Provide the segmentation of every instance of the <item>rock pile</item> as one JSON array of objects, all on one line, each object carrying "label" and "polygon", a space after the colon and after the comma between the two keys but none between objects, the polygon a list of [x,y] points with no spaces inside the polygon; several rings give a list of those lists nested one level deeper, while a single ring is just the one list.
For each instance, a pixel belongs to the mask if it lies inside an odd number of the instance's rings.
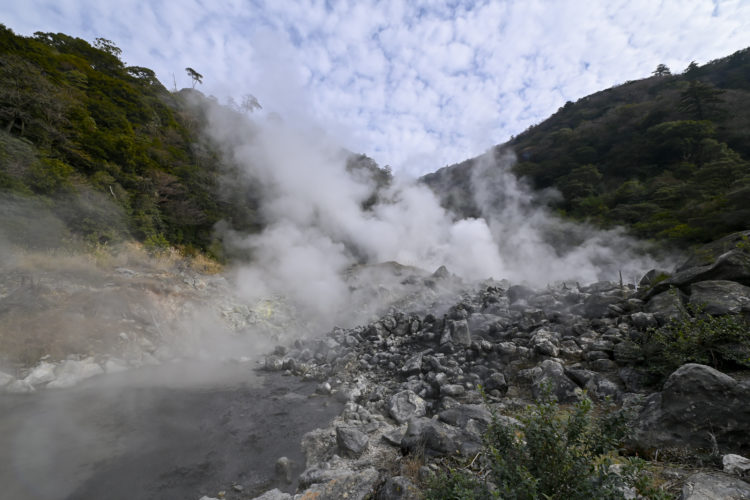
[{"label": "rock pile", "polygon": [[[319,392],[346,400],[344,412],[328,428],[308,433],[302,444],[307,456],[307,469],[300,479],[300,493],[293,498],[366,498],[374,493],[380,498],[418,498],[415,482],[429,473],[429,468],[415,469],[409,456],[442,457],[456,454],[470,458],[480,451],[482,434],[492,418],[477,387],[482,386],[490,402],[499,409],[519,407],[531,401],[547,386],[560,402],[574,402],[585,392],[595,400],[609,399],[641,409],[634,446],[641,448],[681,447],[699,449],[714,446],[721,452],[750,452],[750,386],[710,367],[687,363],[671,375],[660,392],[651,392],[633,363],[640,356],[634,340],[647,329],[663,324],[674,315],[683,314],[687,303],[699,301],[714,313],[750,314],[746,294],[748,249],[733,247],[697,267],[681,266],[673,277],[646,284],[659,273],[651,272],[640,290],[606,281],[583,286],[573,283],[560,283],[541,290],[491,281],[465,294],[441,316],[392,312],[366,326],[333,330],[328,336],[279,348],[265,359],[263,368],[320,380]],[[686,491],[741,491],[748,483],[718,475],[691,477],[685,484]],[[293,497],[276,489],[258,498],[277,499]],[[670,284],[679,293],[668,293]]]}]

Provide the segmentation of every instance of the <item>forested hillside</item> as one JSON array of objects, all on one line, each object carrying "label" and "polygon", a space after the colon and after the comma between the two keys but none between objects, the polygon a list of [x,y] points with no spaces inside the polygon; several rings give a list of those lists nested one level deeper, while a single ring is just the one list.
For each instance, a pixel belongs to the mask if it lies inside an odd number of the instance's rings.
[{"label": "forested hillside", "polygon": [[[750,49],[746,49],[700,67],[693,62],[682,74],[674,75],[662,64],[651,78],[629,82],[566,104],[548,119],[500,146],[496,150],[512,149],[518,157],[513,172],[528,179],[536,189],[555,187],[563,196],[554,206],[561,214],[602,226],[625,225],[637,236],[690,244],[710,240],[731,232],[747,228],[750,218]],[[471,170],[477,160],[473,159],[426,176],[423,180],[441,195],[444,204],[465,215],[476,215],[480,212],[471,199]]]},{"label": "forested hillside", "polygon": [[[201,116],[185,97],[191,91],[169,92],[148,68],[126,66],[120,59],[120,50],[110,41],[98,38],[93,46],[84,40],[54,33],[38,33],[33,37],[17,37],[10,29],[0,26],[0,188],[5,191],[5,207],[8,213],[24,211],[37,206],[49,208],[62,219],[71,236],[101,243],[132,237],[152,245],[172,244],[206,249],[210,246],[213,225],[222,218],[245,224],[253,218],[229,208],[229,200],[217,196],[220,166],[217,150],[199,136]],[[9,232],[22,239],[25,227],[11,227]]]},{"label": "forested hillside", "polygon": [[[62,238],[99,244],[134,238],[152,247],[171,245],[222,255],[215,231],[217,221],[245,232],[259,231],[264,224],[259,208],[264,191],[248,176],[239,175],[238,167],[221,154],[222,148],[202,133],[207,123],[206,110],[217,102],[193,89],[167,90],[147,67],[128,66],[120,59],[121,51],[113,42],[99,37],[93,44],[59,33],[40,33],[23,38],[0,24],[0,186],[3,215],[0,230],[20,244],[45,244]],[[693,64],[677,76],[661,65],[651,78],[629,82],[567,104],[549,118],[495,149],[513,151],[518,158],[512,170],[538,189],[555,187],[563,196],[552,204],[561,215],[607,227],[624,224],[637,236],[685,244],[707,241],[748,226],[750,208],[750,48],[702,66]],[[481,215],[472,198],[471,173],[476,158],[426,176],[422,179],[438,193],[445,205],[464,217]],[[56,234],[45,239],[28,223],[39,210],[63,221]],[[364,156],[350,156],[349,168],[365,168],[378,185],[388,182],[389,173]]]}]

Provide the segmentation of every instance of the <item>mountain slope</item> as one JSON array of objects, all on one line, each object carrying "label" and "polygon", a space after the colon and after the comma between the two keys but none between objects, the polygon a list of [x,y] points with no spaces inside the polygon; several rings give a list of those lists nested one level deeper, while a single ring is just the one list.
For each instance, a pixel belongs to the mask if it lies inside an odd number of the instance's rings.
[{"label": "mountain slope", "polygon": [[[588,220],[602,227],[625,225],[634,235],[681,243],[694,243],[707,241],[746,227],[750,218],[750,51],[746,48],[726,58],[700,66],[693,64],[681,75],[665,74],[623,84],[568,103],[549,118],[495,149],[499,151],[512,150],[518,156],[513,172],[525,178],[537,189],[553,187],[560,191],[562,198],[553,205],[561,214],[579,220]],[[425,176],[421,179],[440,196],[444,205],[462,215],[477,216],[479,211],[472,199],[471,172],[478,159],[472,159]]]}]

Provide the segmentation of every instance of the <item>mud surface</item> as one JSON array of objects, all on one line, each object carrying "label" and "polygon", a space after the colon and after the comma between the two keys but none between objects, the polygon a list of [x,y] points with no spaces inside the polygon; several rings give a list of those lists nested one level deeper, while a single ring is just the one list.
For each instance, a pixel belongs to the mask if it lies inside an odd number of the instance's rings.
[{"label": "mud surface", "polygon": [[[278,374],[258,374],[248,365],[187,365],[145,369],[121,374],[104,376],[72,389],[42,392],[30,395],[0,395],[0,498],[22,498],[26,500],[80,499],[197,499],[204,495],[214,496],[224,490],[228,499],[251,498],[274,486],[290,492],[296,487],[274,476],[274,467],[278,457],[285,456],[294,461],[293,478],[305,467],[299,443],[304,433],[317,427],[324,427],[343,407],[328,397],[313,396],[314,384]],[[236,484],[244,488],[240,493],[232,487]]]}]

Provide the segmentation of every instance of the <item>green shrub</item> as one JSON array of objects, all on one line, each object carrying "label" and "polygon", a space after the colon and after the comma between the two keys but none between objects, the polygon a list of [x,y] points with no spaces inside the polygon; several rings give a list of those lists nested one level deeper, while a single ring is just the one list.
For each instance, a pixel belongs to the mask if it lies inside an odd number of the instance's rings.
[{"label": "green shrub", "polygon": [[158,233],[159,234],[153,234],[147,237],[144,241],[144,245],[148,252],[153,255],[159,254],[166,251],[170,245],[168,240],[162,234]]},{"label": "green shrub", "polygon": [[610,467],[617,456],[617,448],[625,436],[627,428],[626,413],[610,408],[596,413],[590,400],[585,398],[569,410],[561,409],[548,393],[542,400],[528,407],[519,419],[521,425],[511,425],[501,421],[495,413],[484,437],[483,456],[483,478],[462,470],[454,470],[436,475],[430,483],[425,496],[429,499],[474,499],[497,498],[512,500],[555,499],[622,499],[624,487],[633,487],[639,494],[658,499],[670,497],[653,485],[644,471],[645,463],[628,460],[618,469]]},{"label": "green shrub", "polygon": [[663,326],[649,329],[640,341],[646,370],[655,377],[657,382],[662,380],[675,370],[685,363],[699,363],[722,369],[742,367],[750,368],[750,325],[742,316],[734,315],[713,316],[706,313],[702,307],[688,305],[686,314],[678,318],[673,318]]}]

